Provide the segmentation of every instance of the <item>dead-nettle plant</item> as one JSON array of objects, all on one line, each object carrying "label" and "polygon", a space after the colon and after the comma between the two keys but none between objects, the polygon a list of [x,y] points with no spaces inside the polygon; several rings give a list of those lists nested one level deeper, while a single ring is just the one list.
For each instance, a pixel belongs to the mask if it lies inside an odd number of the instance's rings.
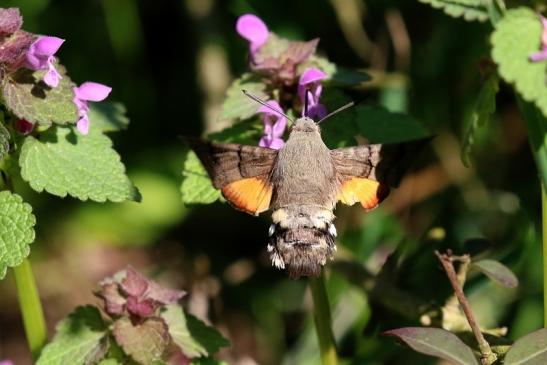
[{"label": "dead-nettle plant", "polygon": [[69,196],[82,200],[123,202],[129,200],[140,201],[140,195],[125,173],[125,168],[106,133],[117,131],[126,127],[128,123],[123,105],[115,103],[92,104],[105,99],[111,91],[110,87],[94,82],[85,82],[78,86],[70,79],[65,68],[56,56],[64,40],[60,38],[29,33],[21,29],[23,20],[17,8],[0,9],[0,215],[2,222],[0,226],[0,279],[4,278],[8,268],[13,268],[26,332],[31,351],[35,359],[47,340],[45,322],[30,263],[27,258],[30,253],[30,245],[34,240],[36,219],[32,212],[32,208],[17,192],[17,187],[26,182],[36,192],[46,192],[59,197]]},{"label": "dead-nettle plant", "polygon": [[101,306],[90,305],[78,307],[57,325],[55,337],[43,350],[36,364],[101,364],[105,365],[128,364],[158,365],[163,364],[184,365],[201,364],[220,365],[225,363],[215,360],[212,356],[222,347],[228,346],[229,342],[216,330],[184,310],[178,302],[184,295],[183,291],[168,289],[143,276],[130,267],[101,281],[95,295],[103,301]]},{"label": "dead-nettle plant", "polygon": [[[347,109],[351,100],[347,94],[348,88],[357,93],[370,78],[367,74],[336,65],[317,52],[319,40],[295,41],[283,38],[270,31],[261,19],[251,14],[244,14],[237,20],[236,31],[249,42],[249,70],[234,81],[228,90],[218,118],[231,126],[207,136],[208,141],[187,139],[192,151],[186,152],[181,189],[184,204],[210,204],[223,197],[239,210],[255,215],[272,208],[273,223],[269,230],[270,244],[263,246],[270,252],[272,265],[280,269],[286,269],[291,277],[308,276],[314,307],[314,319],[323,364],[336,364],[338,359],[331,323],[330,311],[323,274],[323,267],[333,255],[335,231],[332,210],[337,201],[350,205],[360,202],[364,209],[373,209],[384,198],[402,171],[400,164],[414,147],[420,145],[431,134],[420,122],[408,115],[391,112],[381,107],[362,104]],[[336,149],[357,144],[356,135],[364,136],[373,145]],[[311,179],[315,182],[314,191],[300,192]],[[307,176],[295,182],[286,177]],[[299,159],[300,151],[308,153],[307,158]],[[391,149],[380,144],[399,144]],[[398,145],[403,142],[420,140],[420,142]],[[316,195],[305,202],[302,197]],[[317,166],[317,171],[310,171],[310,166]],[[330,190],[339,189],[333,196]],[[330,115],[334,118],[323,123]]]},{"label": "dead-nettle plant", "polygon": [[[513,88],[522,116],[528,129],[529,140],[539,173],[539,182],[542,188],[543,219],[544,311],[545,327],[547,327],[547,197],[545,191],[547,183],[547,20],[528,6],[506,9],[503,0],[484,1],[478,0],[459,2],[419,0],[441,8],[449,15],[471,21],[490,21],[492,27],[490,57],[482,63],[482,86],[463,139],[462,148],[462,160],[465,165],[469,164],[477,130],[485,126],[496,109],[496,97],[500,81],[504,81]],[[416,351],[445,359],[455,364],[465,365],[478,364],[547,364],[547,329],[543,328],[524,336],[513,343],[504,337],[507,329],[486,329],[481,327],[479,319],[475,318],[463,291],[463,287],[468,269],[477,269],[501,285],[511,288],[517,285],[516,277],[501,263],[491,260],[474,261],[468,256],[454,256],[449,252],[444,254],[436,253],[440,263],[446,272],[455,293],[441,309],[442,318],[440,328],[414,327],[391,330],[384,333],[398,339]],[[434,321],[425,313],[421,323],[429,325]],[[453,262],[459,263],[458,273],[454,270]]]}]

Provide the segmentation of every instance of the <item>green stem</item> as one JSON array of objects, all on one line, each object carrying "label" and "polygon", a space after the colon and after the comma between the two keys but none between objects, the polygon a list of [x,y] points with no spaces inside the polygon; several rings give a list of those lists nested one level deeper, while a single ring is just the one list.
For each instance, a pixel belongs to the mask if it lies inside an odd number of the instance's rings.
[{"label": "green stem", "polygon": [[542,227],[543,255],[543,275],[544,313],[544,327],[547,328],[547,194],[545,185],[541,183],[542,187]]},{"label": "green stem", "polygon": [[20,306],[28,343],[34,360],[37,359],[47,340],[47,332],[44,315],[31,265],[29,260],[26,257],[22,264],[14,268],[14,272]]},{"label": "green stem", "polygon": [[311,290],[314,306],[314,321],[319,343],[322,365],[338,365],[338,360],[336,347],[331,325],[332,322],[328,297],[326,290],[323,271],[319,277],[309,279],[309,285]]}]

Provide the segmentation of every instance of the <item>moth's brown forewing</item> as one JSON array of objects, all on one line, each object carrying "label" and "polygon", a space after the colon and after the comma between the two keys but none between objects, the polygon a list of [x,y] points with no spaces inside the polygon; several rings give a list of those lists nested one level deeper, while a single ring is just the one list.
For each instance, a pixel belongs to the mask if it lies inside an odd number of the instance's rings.
[{"label": "moth's brown forewing", "polygon": [[255,216],[271,208],[273,224],[270,228],[268,249],[274,266],[287,269],[291,277],[318,276],[322,266],[332,257],[335,247],[336,229],[332,222],[334,218],[333,209],[338,201],[350,205],[358,202],[367,210],[375,208],[389,193],[389,188],[397,186],[413,152],[423,141],[387,146],[376,144],[329,150],[322,141],[318,125],[309,118],[300,118],[295,122],[285,146],[280,151],[254,146],[211,142],[195,139],[187,140],[205,167],[215,187],[221,190],[224,197],[236,208]]}]

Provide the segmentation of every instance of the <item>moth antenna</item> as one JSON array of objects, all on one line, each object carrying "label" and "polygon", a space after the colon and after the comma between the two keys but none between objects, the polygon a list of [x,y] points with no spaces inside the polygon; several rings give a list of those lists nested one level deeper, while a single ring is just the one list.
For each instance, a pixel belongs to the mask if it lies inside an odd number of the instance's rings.
[{"label": "moth antenna", "polygon": [[289,120],[294,123],[294,120],[287,115],[281,111],[273,107],[263,100],[259,98],[254,95],[250,94],[247,90],[243,89],[242,90],[242,91],[246,96],[260,104],[279,114],[283,116]]},{"label": "moth antenna", "polygon": [[317,124],[321,123],[322,122],[336,114],[349,108],[353,106],[355,103],[352,101],[335,110],[324,117],[317,122]]}]

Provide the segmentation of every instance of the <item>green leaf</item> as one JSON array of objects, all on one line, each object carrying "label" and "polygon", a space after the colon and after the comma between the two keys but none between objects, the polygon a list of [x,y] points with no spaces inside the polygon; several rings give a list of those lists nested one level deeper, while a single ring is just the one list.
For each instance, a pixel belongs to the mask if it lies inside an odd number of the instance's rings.
[{"label": "green leaf", "polygon": [[168,305],[162,315],[168,325],[170,334],[173,341],[181,350],[186,356],[191,358],[203,356],[209,356],[217,352],[221,347],[230,346],[229,341],[222,336],[216,329],[208,326],[192,315],[185,313],[181,307],[177,305]]},{"label": "green leaf", "polygon": [[492,54],[493,59],[499,66],[498,70],[504,80],[514,85],[519,94],[527,101],[535,103],[545,116],[547,116],[547,87],[546,83],[547,61],[532,62],[528,59],[531,54],[540,50],[541,44],[542,27],[539,16],[530,8],[522,7],[507,11],[506,15],[497,24],[491,39],[493,45]]},{"label": "green leaf", "polygon": [[6,76],[2,83],[2,95],[8,109],[12,112],[19,118],[24,119],[32,123],[43,125],[75,123],[78,119],[77,108],[73,101],[74,95],[73,88],[76,86],[66,74],[65,68],[57,63],[56,67],[62,77],[57,87],[51,88],[45,84],[42,80],[45,70],[35,71],[21,68],[13,74]]},{"label": "green leaf", "polygon": [[39,192],[46,191],[51,194],[64,197],[68,194],[81,200],[91,200],[99,202],[109,201],[118,202],[129,200],[140,201],[140,195],[125,173],[125,169],[117,152],[113,149],[111,139],[99,132],[95,126],[91,125],[90,133],[84,136],[75,131],[73,127],[58,127],[49,129],[37,138],[30,136],[26,137],[23,144],[19,160],[22,178],[29,183],[33,189]]},{"label": "green leaf", "polygon": [[9,144],[11,137],[9,132],[2,122],[0,120],[0,160],[2,160],[6,155],[9,151]]},{"label": "green leaf", "polygon": [[100,103],[91,103],[88,115],[91,124],[92,124],[102,131],[105,132],[117,131],[126,129],[129,124],[129,120],[126,114],[126,109],[123,104],[115,102],[102,102]]},{"label": "green leaf", "polygon": [[416,351],[428,355],[443,359],[457,365],[479,365],[478,361],[475,357],[471,349],[466,345],[454,334],[443,329],[437,328],[409,327],[386,331],[384,335],[395,337]]},{"label": "green leaf", "polygon": [[105,359],[99,362],[98,365],[121,365],[123,364],[116,359],[114,358],[108,358],[110,359]]},{"label": "green leaf", "polygon": [[170,339],[166,324],[162,319],[152,317],[141,323],[134,325],[129,318],[121,318],[115,321],[113,327],[113,334],[117,342],[126,353],[139,363],[143,365],[150,365],[154,364],[156,360],[160,360],[170,343]]},{"label": "green leaf", "polygon": [[356,107],[357,115],[357,125],[362,135],[372,143],[397,143],[421,139],[432,135],[421,122],[412,116],[402,113],[390,112],[381,107],[363,105]]},{"label": "green leaf", "polygon": [[258,121],[258,117],[253,119],[236,124],[218,132],[212,133],[207,136],[208,140],[231,143],[235,143],[253,145],[258,145],[259,140],[263,133],[264,125]]},{"label": "green leaf", "polygon": [[373,79],[369,74],[364,72],[346,68],[331,62],[326,58],[318,55],[312,55],[309,59],[297,66],[297,74],[300,75],[308,68],[313,67],[318,68],[327,74],[328,78],[325,82],[326,85],[333,86],[339,86],[341,87],[354,86]]},{"label": "green leaf", "polygon": [[496,95],[499,89],[499,79],[497,75],[493,73],[484,83],[480,91],[469,121],[462,143],[461,158],[464,165],[468,167],[470,163],[470,157],[472,148],[475,142],[475,138],[478,128],[484,126],[489,120],[491,116],[495,111],[496,107]]},{"label": "green leaf", "polygon": [[504,360],[504,365],[543,365],[547,363],[547,329],[543,328],[518,339],[507,353]]},{"label": "green leaf", "polygon": [[257,103],[245,95],[241,90],[246,90],[251,94],[261,99],[268,100],[269,96],[265,92],[266,86],[261,82],[259,78],[250,73],[246,73],[232,83],[227,91],[227,94],[222,107],[219,118],[223,120],[235,121],[247,119],[256,114],[259,107]]},{"label": "green leaf", "polygon": [[491,279],[497,283],[505,287],[510,288],[516,288],[518,285],[518,279],[512,271],[500,262],[493,260],[480,260],[472,263],[472,267],[478,270],[483,273]]},{"label": "green leaf", "polygon": [[32,208],[29,204],[25,203],[19,195],[3,190],[0,194],[0,218],[1,222],[0,227],[0,279],[4,278],[8,267],[15,267],[22,263],[24,258],[28,256],[30,252],[29,244],[33,242],[35,237],[35,233],[33,228],[36,222],[35,216],[32,213]]},{"label": "green leaf", "polygon": [[463,17],[464,20],[469,21],[478,21],[482,22],[487,20],[489,16],[488,12],[484,4],[484,0],[419,0],[420,2],[428,4],[437,9],[441,9],[448,15],[457,18]]},{"label": "green leaf", "polygon": [[182,174],[183,175],[181,187],[182,201],[186,204],[209,204],[214,202],[219,199],[221,195],[220,191],[214,188],[210,179],[206,171],[193,151],[188,151],[184,163]]},{"label": "green leaf", "polygon": [[547,117],[543,114],[541,112],[537,106],[532,103],[524,101],[520,96],[517,99],[520,110],[524,120],[526,123],[528,131],[529,139],[537,166],[542,178],[544,186],[547,186]]},{"label": "green leaf", "polygon": [[[356,119],[356,112],[355,108],[349,108],[324,121],[324,122],[320,124],[322,138],[325,144],[331,149],[335,148],[344,147],[356,144],[355,136],[359,134],[355,121]],[[335,110],[351,101],[351,99],[337,89],[330,88],[324,90],[320,101],[326,106],[329,112]]]},{"label": "green leaf", "polygon": [[63,365],[67,364],[76,365],[84,365],[97,363],[106,353],[108,344],[106,335],[107,329],[97,308],[92,306],[87,306],[83,307],[79,307],[67,317],[60,322],[56,328],[56,334],[51,343],[46,346],[42,352],[38,360],[37,365]]}]

